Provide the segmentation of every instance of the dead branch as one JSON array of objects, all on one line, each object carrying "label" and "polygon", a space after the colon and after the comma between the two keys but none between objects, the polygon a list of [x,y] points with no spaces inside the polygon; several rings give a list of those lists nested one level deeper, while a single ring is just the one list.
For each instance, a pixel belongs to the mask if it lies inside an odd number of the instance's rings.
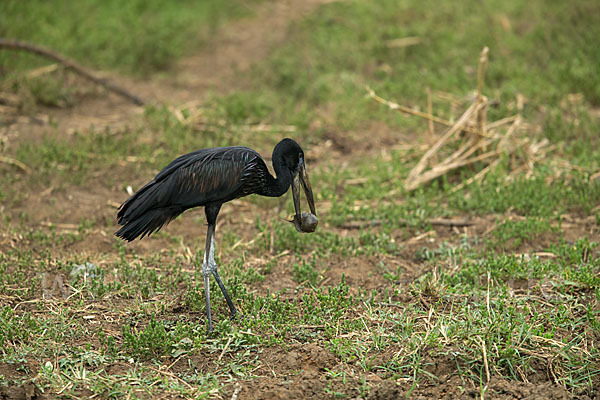
[{"label": "dead branch", "polygon": [[[426,119],[428,123],[428,142],[432,143],[409,173],[404,182],[405,189],[411,191],[424,184],[457,169],[479,162],[483,164],[481,170],[450,190],[454,192],[481,179],[500,164],[503,156],[510,156],[510,171],[505,178],[507,182],[519,174],[524,174],[526,179],[532,176],[536,163],[542,162],[549,152],[554,150],[555,146],[544,140],[535,141],[523,135],[519,135],[526,127],[520,114],[513,115],[488,123],[488,108],[493,102],[484,95],[485,77],[489,59],[489,49],[485,46],[480,54],[477,72],[477,84],[474,95],[470,97],[470,104],[456,121],[450,121],[435,115],[432,109],[431,99],[432,93],[427,88],[427,112],[421,112],[380,97],[370,87],[366,87],[368,93],[371,98],[393,110]],[[450,102],[454,110],[466,102],[455,96],[441,92],[434,92],[436,97]],[[434,133],[432,123],[437,123],[448,127],[436,140],[431,140]],[[553,166],[567,170],[581,170],[577,167],[570,164],[550,161]],[[600,174],[593,174],[592,178],[598,178]],[[517,103],[522,102],[517,94]]]},{"label": "dead branch", "polygon": [[52,60],[62,65],[66,68],[91,81],[102,86],[108,90],[127,99],[140,106],[145,104],[138,96],[132,94],[126,90],[107,80],[99,77],[94,73],[75,62],[44,47],[30,43],[15,39],[4,38],[0,38],[0,49],[4,49],[22,51],[26,51]]},{"label": "dead branch", "polygon": [[447,219],[438,218],[434,219],[430,219],[426,222],[433,226],[441,226],[458,227],[462,227],[471,226],[475,224],[475,222],[469,219]]},{"label": "dead branch", "polygon": [[496,159],[491,163],[475,175],[467,180],[456,186],[450,190],[450,193],[453,193],[474,182],[482,179],[486,174],[492,170],[499,164],[500,160],[501,159]]},{"label": "dead branch", "polygon": [[415,182],[416,178],[422,173],[426,166],[428,161],[448,140],[451,136],[460,131],[472,116],[474,114],[483,106],[483,103],[475,102],[468,108],[454,125],[448,129],[444,135],[439,139],[421,159],[411,171],[405,182],[406,190],[412,190],[419,186],[422,182]]},{"label": "dead branch", "polygon": [[339,228],[344,229],[350,230],[355,229],[361,229],[365,228],[378,226],[382,224],[382,221],[378,219],[374,220],[364,221],[357,220],[353,221],[349,221],[339,226]]},{"label": "dead branch", "polygon": [[0,162],[12,165],[17,167],[26,173],[29,174],[31,173],[31,168],[30,168],[19,160],[14,159],[4,156],[0,156]]},{"label": "dead branch", "polygon": [[[385,99],[381,97],[374,92],[371,87],[367,85],[365,88],[371,98],[393,110],[403,113],[420,117],[439,124],[448,127],[452,127],[456,124],[438,116],[422,112],[399,104]],[[463,130],[467,132],[476,134],[480,134],[479,131],[468,126],[465,126]]]}]

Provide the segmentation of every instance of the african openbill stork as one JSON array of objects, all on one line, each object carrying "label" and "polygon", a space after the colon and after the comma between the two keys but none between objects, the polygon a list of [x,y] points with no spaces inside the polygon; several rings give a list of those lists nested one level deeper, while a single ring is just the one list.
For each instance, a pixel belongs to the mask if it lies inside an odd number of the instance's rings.
[{"label": "african openbill stork", "polygon": [[235,318],[237,311],[217,270],[217,265],[214,259],[214,237],[218,213],[223,203],[252,194],[274,197],[279,197],[286,193],[291,184],[296,215],[294,219],[297,229],[302,226],[303,219],[310,214],[301,214],[299,186],[303,186],[312,215],[305,232],[315,231],[317,221],[313,195],[308,175],[306,171],[303,149],[293,140],[286,137],[275,146],[272,156],[273,167],[276,174],[276,178],[270,174],[264,161],[257,152],[247,147],[240,146],[202,149],[180,156],[174,160],[120,206],[117,216],[118,223],[123,226],[114,235],[129,241],[149,235],[158,230],[189,208],[204,206],[208,227],[204,257],[202,268],[206,301],[207,329],[212,332],[209,279],[211,272],[223,294],[231,312],[231,317]]}]

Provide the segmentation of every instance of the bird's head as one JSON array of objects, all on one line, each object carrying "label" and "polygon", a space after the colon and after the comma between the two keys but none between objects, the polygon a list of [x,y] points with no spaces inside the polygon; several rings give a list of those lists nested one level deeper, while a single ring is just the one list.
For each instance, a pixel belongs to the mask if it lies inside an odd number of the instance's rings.
[{"label": "bird's head", "polygon": [[274,151],[274,160],[277,153],[282,158],[284,167],[288,169],[292,178],[292,191],[296,215],[297,219],[301,217],[300,197],[300,184],[302,185],[312,214],[316,215],[316,212],[312,190],[306,169],[304,153],[301,147],[292,139],[286,138],[279,142]]}]

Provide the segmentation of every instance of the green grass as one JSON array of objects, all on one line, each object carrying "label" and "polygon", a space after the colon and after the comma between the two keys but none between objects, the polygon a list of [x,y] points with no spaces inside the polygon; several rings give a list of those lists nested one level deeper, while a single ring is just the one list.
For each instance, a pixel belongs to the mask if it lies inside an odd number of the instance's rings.
[{"label": "green grass", "polygon": [[[125,3],[114,1],[88,1],[75,7],[68,1],[58,1],[51,4],[43,1],[29,1],[7,0],[0,5],[0,37],[9,37],[28,41],[47,47],[72,58],[87,66],[98,69],[109,68],[137,74],[142,74],[166,68],[185,53],[198,48],[207,42],[221,24],[233,18],[251,14],[251,8],[244,2],[234,0],[216,3],[208,1],[187,1],[169,4],[158,1],[132,1]],[[4,52],[0,53],[0,63],[10,71],[19,71],[46,63],[28,54]],[[67,14],[71,17],[63,18]]]},{"label": "green grass", "polygon": [[[599,167],[597,108],[600,102],[599,51],[594,41],[600,32],[593,18],[600,10],[594,1],[580,0],[568,5],[538,0],[464,4],[384,1],[328,3],[290,27],[286,42],[239,79],[244,89],[213,96],[202,109],[202,122],[178,120],[165,106],[147,107],[141,124],[120,130],[85,130],[69,135],[52,126],[41,140],[12,142],[2,149],[34,171],[26,176],[2,164],[0,179],[0,371],[0,388],[31,381],[48,395],[118,397],[182,396],[188,398],[231,397],[237,384],[257,382],[281,389],[310,378],[312,363],[322,365],[312,383],[317,397],[367,397],[388,382],[415,396],[434,385],[452,384],[457,395],[499,393],[494,381],[505,380],[507,387],[529,381],[562,387],[574,396],[596,396],[600,385],[600,355],[595,344],[600,333],[599,181],[589,180]],[[222,276],[243,317],[230,322],[224,298],[216,285],[211,286],[215,334],[205,333],[202,273],[204,214],[186,214],[143,244],[126,245],[112,237],[115,210],[104,204],[124,198],[126,185],[139,186],[177,155],[197,148],[238,144],[250,145],[266,156],[283,135],[296,137],[305,149],[319,213],[319,228],[314,234],[300,235],[283,217],[294,209],[287,198],[281,215],[275,215],[280,200],[249,197],[242,204],[223,206],[216,257]],[[537,163],[531,176],[518,175],[507,181],[512,161],[506,157],[483,181],[451,193],[453,187],[479,170],[480,165],[454,172],[408,193],[402,184],[422,153],[414,148],[357,149],[350,155],[325,153],[312,159],[326,140],[368,142],[374,129],[389,129],[386,143],[415,142],[427,128],[423,121],[397,114],[365,97],[364,84],[401,103],[425,109],[425,88],[449,92],[462,99],[474,89],[477,57],[484,44],[491,52],[485,93],[500,103],[490,111],[490,120],[515,113],[517,93],[526,97],[523,119],[529,124],[527,136],[548,138],[557,148]],[[7,2],[0,5],[0,35],[18,36],[54,47],[61,42],[64,53],[98,66],[123,72],[147,74],[167,67],[170,61],[202,44],[189,43],[190,34],[209,40],[217,24],[248,12],[242,3],[169,5],[154,3],[86,3],[72,12],[88,25],[52,24],[69,5]],[[429,218],[472,217],[478,224],[465,230],[430,225]],[[28,56],[9,58],[1,53],[0,65],[18,73],[40,64]],[[37,97],[68,102],[76,92],[60,98],[61,81],[39,84]],[[73,193],[70,206],[90,211],[74,222],[59,202]],[[420,44],[405,48],[388,47],[387,41],[409,36],[419,36]],[[458,115],[445,102],[434,102],[435,111],[448,118]],[[564,159],[579,168],[557,174],[552,162]],[[73,229],[42,223],[36,206],[44,207],[43,221],[72,221]],[[365,227],[354,231],[342,228],[349,221],[365,222]],[[93,275],[77,273],[87,261],[96,265]],[[67,294],[47,285],[59,275]],[[94,204],[77,203],[88,188]],[[49,186],[53,191],[31,206]],[[187,117],[199,110],[189,108],[181,112]],[[31,21],[44,21],[34,33]],[[270,125],[272,129],[254,130],[258,124]],[[293,134],[282,126],[295,126]]]},{"label": "green grass", "polygon": [[[236,18],[251,15],[253,6],[257,1],[248,2],[236,0],[222,2],[200,1],[188,1],[166,4],[159,1],[132,1],[125,3],[114,1],[87,1],[75,7],[69,2],[61,0],[56,2],[7,0],[0,3],[0,37],[11,38],[30,42],[47,48],[93,70],[109,69],[132,75],[148,77],[157,72],[167,70],[182,56],[207,44],[221,25]],[[48,60],[28,52],[1,49],[0,54],[0,65],[3,73],[0,77],[0,89],[15,92],[20,96],[20,108],[28,110],[37,104],[55,107],[70,107],[76,102],[78,89],[67,72],[60,71],[35,77],[28,76],[27,72],[48,64]]]},{"label": "green grass", "polygon": [[[113,271],[115,280],[127,285],[98,293],[93,283],[70,282],[80,295],[61,303],[60,313],[48,314],[47,310],[53,303],[39,303],[30,311],[24,313],[5,306],[0,314],[0,342],[4,350],[2,360],[24,369],[24,359],[39,359],[40,385],[49,389],[59,378],[81,383],[99,394],[106,394],[107,388],[90,386],[69,365],[103,376],[102,381],[114,385],[121,381],[118,376],[107,375],[102,366],[131,359],[140,378],[128,384],[151,391],[170,390],[162,386],[155,388],[153,371],[163,362],[178,357],[193,359],[193,355],[227,352],[234,360],[216,362],[209,388],[219,388],[223,383],[221,376],[232,367],[236,376],[250,378],[250,370],[261,366],[260,348],[284,345],[290,340],[316,343],[330,351],[342,363],[356,364],[358,371],[351,374],[375,373],[386,379],[408,379],[423,383],[437,380],[428,360],[448,357],[459,366],[458,375],[466,381],[486,382],[481,350],[484,345],[493,374],[520,381],[521,373],[528,375],[540,373],[536,366],[550,356],[559,382],[571,390],[594,391],[590,384],[600,373],[598,350],[585,344],[600,332],[599,313],[594,306],[600,299],[599,285],[600,259],[595,244],[582,240],[574,244],[559,243],[551,249],[557,258],[546,261],[478,251],[463,246],[451,253],[441,252],[431,258],[437,272],[423,275],[409,288],[394,283],[387,295],[379,293],[374,297],[364,290],[352,295],[345,281],[328,287],[315,287],[285,299],[277,295],[257,296],[248,290],[249,280],[235,264],[222,264],[224,277],[245,317],[234,323],[218,317],[216,336],[208,337],[202,322],[182,314],[171,314],[168,304],[154,303],[144,292],[171,300],[180,286],[177,282],[201,282],[201,275],[186,272],[164,260],[143,260],[134,273],[120,261],[102,268],[103,272]],[[31,280],[26,277],[7,273],[6,266],[27,263],[31,254],[14,252],[0,258],[2,279],[12,279],[3,287],[10,288]],[[106,332],[82,321],[82,314],[101,319],[104,311],[96,305],[98,300],[110,302],[107,315],[120,321],[121,331]],[[220,315],[225,312],[222,294],[215,287],[212,295]],[[190,385],[197,385],[196,376],[178,375],[189,395]],[[47,262],[67,271],[72,261],[49,258]],[[117,298],[136,299],[129,302],[126,311],[110,305]],[[444,267],[447,260],[460,258],[461,269],[451,271]],[[75,350],[69,343],[86,337],[89,344],[85,349]],[[54,364],[42,360],[60,355],[60,368],[67,371],[59,375]],[[20,292],[20,302],[36,298],[34,293]],[[407,289],[414,300],[406,302],[398,299]],[[202,289],[197,286],[187,288],[188,294]],[[314,335],[311,326],[319,327],[318,335]],[[34,278],[34,292],[39,284]],[[528,285],[515,285],[524,280]]]},{"label": "green grass", "polygon": [[[383,120],[396,126],[413,128],[416,124],[392,114],[365,98],[364,84],[368,84],[378,91],[401,102],[423,107],[425,103],[425,87],[450,92],[462,96],[474,89],[476,57],[484,46],[490,46],[491,54],[487,85],[490,96],[499,101],[499,107],[491,111],[493,115],[502,115],[514,108],[516,94],[522,94],[528,99],[524,112],[526,116],[544,119],[553,129],[545,133],[554,138],[568,133],[552,122],[561,116],[554,111],[540,113],[540,108],[550,103],[557,104],[570,93],[583,93],[584,103],[597,105],[600,98],[600,85],[595,69],[599,57],[591,39],[598,34],[592,16],[597,6],[593,1],[579,1],[571,7],[539,1],[525,4],[520,2],[495,2],[488,4],[437,5],[430,2],[381,1],[374,4],[356,3],[327,5],[295,27],[287,44],[276,51],[264,65],[258,66],[253,89],[223,98],[231,117],[262,118],[268,113],[272,119],[281,120],[306,128],[326,115],[326,121],[342,129],[360,130],[370,120]],[[385,45],[388,41],[409,36],[417,36],[421,43],[407,48],[396,48]],[[592,140],[597,122],[587,121],[591,129],[580,129]],[[438,112],[448,114],[450,110],[439,107]],[[570,42],[568,46],[555,45],[563,42]]]}]

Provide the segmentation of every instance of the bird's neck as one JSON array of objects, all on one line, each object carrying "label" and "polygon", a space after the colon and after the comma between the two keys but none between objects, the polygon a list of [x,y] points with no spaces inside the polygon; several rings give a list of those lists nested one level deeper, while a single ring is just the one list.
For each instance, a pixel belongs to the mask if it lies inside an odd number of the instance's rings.
[{"label": "bird's neck", "polygon": [[290,186],[292,179],[289,169],[285,167],[282,157],[279,157],[278,154],[273,154],[273,168],[277,177],[274,177],[268,174],[267,179],[267,189],[264,194],[265,195],[271,197],[277,197],[281,196],[287,192]]}]

